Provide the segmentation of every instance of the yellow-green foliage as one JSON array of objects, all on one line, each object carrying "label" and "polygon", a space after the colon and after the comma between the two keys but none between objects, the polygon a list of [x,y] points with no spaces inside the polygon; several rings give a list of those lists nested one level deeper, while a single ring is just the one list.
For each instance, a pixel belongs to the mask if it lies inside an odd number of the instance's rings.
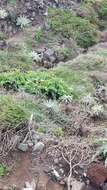
[{"label": "yellow-green foliage", "polygon": [[53,132],[55,136],[59,137],[63,137],[64,136],[64,132],[62,128],[60,127],[58,127],[54,129]]},{"label": "yellow-green foliage", "polygon": [[36,94],[41,93],[51,98],[58,98],[64,95],[64,94],[68,94],[67,95],[71,93],[71,91],[64,82],[64,81],[55,76],[54,74],[46,72],[34,72],[22,73],[19,71],[12,71],[14,72],[2,73],[0,76],[0,86],[2,86],[6,88],[8,90],[12,89],[15,90],[23,90],[31,94]]}]

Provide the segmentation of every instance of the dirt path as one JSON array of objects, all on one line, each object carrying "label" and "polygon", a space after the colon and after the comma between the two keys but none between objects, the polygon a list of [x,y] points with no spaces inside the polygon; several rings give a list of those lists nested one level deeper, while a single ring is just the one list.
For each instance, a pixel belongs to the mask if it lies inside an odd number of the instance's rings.
[{"label": "dirt path", "polygon": [[59,185],[59,184],[54,182],[45,174],[44,169],[43,161],[41,160],[41,156],[39,157],[32,158],[32,154],[30,153],[23,153],[19,152],[20,161],[19,159],[18,163],[17,161],[15,167],[7,176],[3,177],[0,178],[0,190],[9,190],[9,187],[13,187],[13,186],[18,188],[18,190],[22,190],[26,181],[30,183],[31,183],[33,179],[36,181],[37,185],[37,189],[40,190],[63,190],[63,186]]}]

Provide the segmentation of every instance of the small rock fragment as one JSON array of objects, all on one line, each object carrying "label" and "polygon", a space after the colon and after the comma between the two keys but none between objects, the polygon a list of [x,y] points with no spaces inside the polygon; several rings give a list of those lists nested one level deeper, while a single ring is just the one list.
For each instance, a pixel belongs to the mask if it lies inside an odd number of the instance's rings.
[{"label": "small rock fragment", "polygon": [[72,188],[70,189],[75,190],[84,190],[85,188],[85,184],[82,182],[80,182],[76,180],[75,179],[72,183]]},{"label": "small rock fragment", "polygon": [[43,144],[45,143],[39,142],[34,146],[33,151],[40,151],[41,152],[43,150],[45,145]]},{"label": "small rock fragment", "polygon": [[28,149],[28,144],[22,143],[21,142],[18,146],[18,149],[24,152],[26,152]]}]

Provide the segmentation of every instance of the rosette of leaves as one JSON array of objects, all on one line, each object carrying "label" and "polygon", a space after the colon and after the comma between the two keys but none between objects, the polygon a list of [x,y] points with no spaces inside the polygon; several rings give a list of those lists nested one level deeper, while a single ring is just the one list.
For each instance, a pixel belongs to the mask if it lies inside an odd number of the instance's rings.
[{"label": "rosette of leaves", "polygon": [[17,23],[16,24],[18,27],[19,25],[21,29],[25,29],[23,28],[28,27],[31,21],[26,17],[24,16],[19,16],[17,19]]},{"label": "rosette of leaves", "polygon": [[7,18],[8,14],[8,12],[4,9],[0,8],[0,19],[3,19]]}]

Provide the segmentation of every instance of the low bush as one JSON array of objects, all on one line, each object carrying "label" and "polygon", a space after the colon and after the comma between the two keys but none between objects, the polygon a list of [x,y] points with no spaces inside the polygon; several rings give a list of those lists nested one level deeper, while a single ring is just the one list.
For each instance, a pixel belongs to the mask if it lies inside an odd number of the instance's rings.
[{"label": "low bush", "polygon": [[2,164],[0,164],[0,176],[4,176],[6,173],[6,166],[5,166]]},{"label": "low bush", "polygon": [[3,98],[1,95],[0,100],[0,130],[6,130],[12,128],[19,128],[20,130],[20,127],[24,126],[27,122],[27,115],[23,109],[16,101],[9,97],[4,96]]},{"label": "low bush", "polygon": [[[80,7],[79,10],[81,13],[82,14],[83,14],[85,19],[89,20],[90,22],[91,23],[95,25],[99,24],[98,15],[97,11],[95,11],[94,6],[93,4],[84,2]],[[78,10],[77,13],[78,15]]]},{"label": "low bush", "polygon": [[19,52],[19,50],[15,52],[10,51],[6,51],[7,50],[3,51],[0,51],[0,72],[4,72],[16,69],[20,69],[24,71],[26,71],[32,68],[33,67],[33,63],[32,59],[28,54],[28,52],[26,52],[26,53],[21,50]]},{"label": "low bush", "polygon": [[75,39],[78,45],[84,48],[87,48],[97,42],[98,38],[98,33],[96,28],[95,25],[92,24],[88,21],[90,20],[83,19],[74,15],[71,11],[59,9],[49,9],[49,11],[48,22],[51,28],[56,34],[60,34],[67,38],[69,38],[71,37]]},{"label": "low bush", "polygon": [[78,69],[89,70],[87,71],[92,70],[97,70],[95,69],[99,70],[104,69],[104,66],[106,66],[107,61],[106,57],[102,56],[104,55],[100,55],[89,53],[85,55],[83,54],[80,55],[72,61],[72,68]]},{"label": "low bush", "polygon": [[100,3],[98,13],[100,18],[106,20],[107,18],[107,1],[106,0],[102,0]]}]

